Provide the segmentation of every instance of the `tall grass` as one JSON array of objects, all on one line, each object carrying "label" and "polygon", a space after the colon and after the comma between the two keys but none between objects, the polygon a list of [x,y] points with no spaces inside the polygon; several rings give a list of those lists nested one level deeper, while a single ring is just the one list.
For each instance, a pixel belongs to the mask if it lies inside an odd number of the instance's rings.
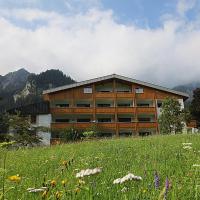
[{"label": "tall grass", "polygon": [[[163,199],[162,192],[165,187],[166,178],[168,177],[170,183],[170,187],[167,195],[167,199],[172,200],[189,200],[200,199],[200,167],[192,165],[200,163],[200,136],[196,135],[177,135],[173,136],[157,136],[141,138],[130,138],[114,139],[76,143],[56,146],[13,151],[9,151],[7,155],[6,170],[5,188],[10,190],[5,195],[5,199],[25,199],[23,200],[42,199],[42,194],[44,199],[111,199],[109,200],[117,199],[121,200],[126,199],[143,199],[148,200]],[[85,177],[80,181],[74,176],[82,169],[93,168],[96,167],[102,167],[102,172],[98,174]],[[129,172],[142,177],[142,181],[128,181],[122,184],[113,184],[114,179],[125,176]],[[46,196],[43,192],[35,193],[29,193],[26,188],[40,188],[47,185],[48,191]],[[8,176],[19,174],[21,181],[17,183],[9,180]],[[154,179],[155,170],[160,178],[158,189],[155,188]],[[183,149],[183,143],[192,143],[192,149]],[[56,181],[55,187],[50,184],[52,180]],[[65,188],[61,183],[64,179],[66,182]],[[71,161],[66,166],[63,161]],[[1,188],[3,186],[1,180]]]}]

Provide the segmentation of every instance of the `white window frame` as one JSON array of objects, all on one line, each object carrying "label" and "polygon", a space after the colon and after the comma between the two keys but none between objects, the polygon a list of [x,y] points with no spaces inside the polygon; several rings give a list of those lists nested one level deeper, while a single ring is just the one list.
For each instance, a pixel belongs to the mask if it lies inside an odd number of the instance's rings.
[{"label": "white window frame", "polygon": [[84,89],[84,93],[87,94],[91,94],[92,92],[92,87],[85,87]]},{"label": "white window frame", "polygon": [[142,88],[135,88],[135,92],[136,94],[140,94],[144,93],[144,89]]}]

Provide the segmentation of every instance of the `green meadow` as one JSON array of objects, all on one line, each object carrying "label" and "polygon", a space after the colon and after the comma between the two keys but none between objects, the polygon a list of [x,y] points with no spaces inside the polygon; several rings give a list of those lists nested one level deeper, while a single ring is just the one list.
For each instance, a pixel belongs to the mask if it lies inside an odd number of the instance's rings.
[{"label": "green meadow", "polygon": [[[5,152],[1,151],[1,195],[2,193],[4,184],[4,199],[10,200],[55,199],[77,199],[128,200],[134,200],[138,199],[147,200],[163,199],[176,200],[195,200],[200,199],[200,135],[173,135],[169,136],[155,136],[139,138],[104,139],[96,141],[88,141],[48,147],[38,147],[30,149],[21,149],[7,152],[5,171],[3,168],[3,159]],[[76,174],[83,169],[92,169],[97,167],[101,168],[101,172],[93,175],[76,178]],[[129,180],[120,184],[112,184],[115,179],[125,177],[129,172],[137,176],[141,176],[143,180]],[[30,192],[26,190],[29,188],[40,188],[46,187],[45,191],[37,192]],[[155,172],[157,172],[159,179],[155,188]],[[166,179],[170,180],[167,192],[165,191]],[[19,179],[12,179],[12,176],[17,176]],[[185,146],[181,143],[192,143]]]}]

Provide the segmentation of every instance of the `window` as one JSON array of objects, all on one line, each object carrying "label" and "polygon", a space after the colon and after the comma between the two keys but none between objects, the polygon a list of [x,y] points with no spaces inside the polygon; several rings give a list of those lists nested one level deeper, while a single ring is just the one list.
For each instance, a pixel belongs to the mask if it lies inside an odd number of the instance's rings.
[{"label": "window", "polygon": [[85,88],[84,89],[84,93],[88,94],[91,93],[92,93],[92,87],[87,87]]},{"label": "window", "polygon": [[137,106],[140,107],[149,107],[151,106],[147,103],[137,103]]},{"label": "window", "polygon": [[78,105],[77,103],[77,107],[90,107],[90,104],[83,103],[79,103]]},{"label": "window", "polygon": [[139,120],[137,121],[142,122],[151,122],[151,118],[147,118],[141,117],[137,119]]},{"label": "window", "polygon": [[131,107],[131,104],[127,103],[118,103],[117,106],[120,107]]},{"label": "window", "polygon": [[60,104],[56,104],[56,107],[60,107],[61,108],[65,107],[69,107],[69,104],[61,103]]},{"label": "window", "polygon": [[140,94],[144,92],[143,89],[144,88],[136,88],[135,91],[137,94]]},{"label": "window", "polygon": [[99,117],[98,122],[111,122],[111,118],[100,118]]},{"label": "window", "polygon": [[97,107],[111,107],[111,104],[97,104]]},{"label": "window", "polygon": [[131,122],[131,118],[118,118],[118,121],[121,122]]},{"label": "window", "polygon": [[162,102],[158,102],[157,105],[158,108],[161,108],[162,106]]},{"label": "window", "polygon": [[84,118],[86,119],[77,119],[77,122],[90,122],[90,119],[88,118]]},{"label": "window", "polygon": [[59,119],[55,119],[55,122],[69,122],[69,119],[61,119],[57,118]]}]

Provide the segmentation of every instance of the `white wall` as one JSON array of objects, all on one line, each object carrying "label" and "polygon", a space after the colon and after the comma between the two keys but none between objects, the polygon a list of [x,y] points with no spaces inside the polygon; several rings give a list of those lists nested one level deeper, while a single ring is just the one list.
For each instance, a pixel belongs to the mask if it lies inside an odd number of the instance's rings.
[{"label": "white wall", "polygon": [[[36,116],[36,126],[41,126],[45,127],[50,128],[51,123],[52,119],[51,114],[45,114],[41,115],[42,114]],[[50,145],[50,141],[51,135],[50,131],[45,132],[43,131],[39,131],[38,134],[42,139],[42,141],[41,141],[43,145]]]},{"label": "white wall", "polygon": [[178,99],[179,102],[181,106],[181,109],[184,109],[184,103],[183,99]]},{"label": "white wall", "polygon": [[48,127],[49,128],[51,124],[51,119],[52,121],[51,116],[51,114],[39,114],[41,115],[37,115],[36,118],[36,124],[37,126],[41,126]]}]

